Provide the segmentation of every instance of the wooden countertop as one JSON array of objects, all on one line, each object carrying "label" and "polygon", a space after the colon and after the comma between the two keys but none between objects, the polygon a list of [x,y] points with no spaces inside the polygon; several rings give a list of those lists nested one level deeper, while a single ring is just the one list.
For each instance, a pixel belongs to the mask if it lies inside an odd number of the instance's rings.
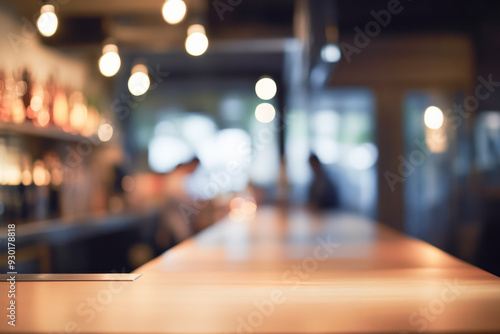
[{"label": "wooden countertop", "polygon": [[353,215],[338,213],[315,215],[298,209],[287,212],[263,207],[250,222],[223,220],[136,270],[144,275],[134,282],[16,282],[16,327],[8,326],[6,316],[8,282],[0,283],[0,308],[4,313],[0,321],[0,331],[30,333],[69,333],[78,330],[82,333],[403,333],[407,332],[446,333],[500,333],[500,278],[465,263],[423,242],[406,237],[388,228]]}]

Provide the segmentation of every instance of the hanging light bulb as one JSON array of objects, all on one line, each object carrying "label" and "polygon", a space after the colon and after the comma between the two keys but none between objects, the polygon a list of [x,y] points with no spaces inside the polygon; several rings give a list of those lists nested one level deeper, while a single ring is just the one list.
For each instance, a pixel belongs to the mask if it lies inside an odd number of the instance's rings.
[{"label": "hanging light bulb", "polygon": [[266,103],[261,103],[256,107],[255,112],[255,116],[258,121],[262,123],[268,123],[274,120],[276,114],[275,109],[272,104]]},{"label": "hanging light bulb", "polygon": [[326,44],[322,46],[321,53],[321,58],[324,62],[329,63],[334,63],[338,62],[341,58],[342,54],[340,49],[338,45],[339,36],[339,32],[337,27],[333,25],[328,25],[325,30],[326,40]]},{"label": "hanging light bulb", "polygon": [[186,51],[193,56],[199,56],[203,54],[207,50],[209,42],[207,37],[205,33],[205,30],[203,26],[199,24],[194,24],[189,27],[187,33],[188,35],[185,42]]},{"label": "hanging light bulb", "polygon": [[42,6],[40,11],[40,15],[37,21],[37,26],[40,32],[43,36],[48,37],[52,36],[56,32],[58,25],[58,19],[55,13],[55,9],[53,5],[47,4]]},{"label": "hanging light bulb", "polygon": [[277,90],[277,86],[274,80],[267,76],[261,77],[258,81],[255,86],[255,90],[256,94],[260,99],[265,100],[269,100],[273,98],[276,94]]},{"label": "hanging light bulb", "polygon": [[113,44],[108,44],[103,47],[102,55],[99,60],[99,67],[100,71],[104,76],[109,77],[114,76],[118,71],[121,65],[121,61],[118,52],[118,47]]},{"label": "hanging light bulb", "polygon": [[128,88],[132,95],[137,96],[142,95],[148,91],[150,85],[150,81],[147,68],[144,64],[137,64],[132,68],[131,75],[128,81]]},{"label": "hanging light bulb", "polygon": [[444,122],[444,117],[443,113],[440,108],[433,106],[429,106],[426,110],[424,114],[424,122],[427,127],[434,130],[441,128]]},{"label": "hanging light bulb", "polygon": [[176,24],[182,21],[185,15],[187,10],[186,5],[183,0],[166,0],[162,8],[162,14],[165,21],[170,24]]}]

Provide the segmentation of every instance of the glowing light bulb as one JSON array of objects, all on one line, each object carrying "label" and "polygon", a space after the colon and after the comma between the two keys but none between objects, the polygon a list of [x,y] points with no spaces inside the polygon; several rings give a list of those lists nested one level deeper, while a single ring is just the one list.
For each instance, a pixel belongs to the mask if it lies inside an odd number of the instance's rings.
[{"label": "glowing light bulb", "polygon": [[271,104],[267,103],[261,103],[256,107],[255,112],[255,116],[258,121],[262,123],[268,123],[275,119],[275,109]]},{"label": "glowing light bulb", "polygon": [[88,114],[88,110],[86,106],[83,102],[78,102],[73,105],[73,107],[70,113],[69,121],[71,126],[74,130],[81,131],[85,126],[87,119]]},{"label": "glowing light bulb", "polygon": [[230,210],[229,214],[229,218],[234,221],[239,221],[243,220],[250,219],[254,216],[257,210],[257,205],[255,199],[249,196],[247,197],[236,197],[231,200],[229,204]]},{"label": "glowing light bulb", "polygon": [[431,129],[440,129],[444,122],[444,116],[442,111],[438,108],[434,106],[431,106],[426,109],[424,116],[424,122],[427,127]]},{"label": "glowing light bulb", "polygon": [[4,177],[5,177],[7,186],[8,185],[15,186],[20,184],[21,182],[21,171],[19,167],[13,164],[11,165],[6,166],[5,173]]},{"label": "glowing light bulb", "polygon": [[35,112],[37,112],[41,110],[43,105],[43,101],[41,97],[36,95],[31,98],[30,105],[31,109]]},{"label": "glowing light bulb", "polygon": [[162,8],[162,14],[165,21],[170,24],[176,24],[182,21],[186,13],[186,4],[181,0],[167,0],[164,4]]},{"label": "glowing light bulb", "polygon": [[256,83],[255,87],[255,91],[258,97],[263,100],[269,100],[273,98],[276,94],[277,90],[277,86],[275,82],[272,78],[268,77],[264,77],[260,79]]},{"label": "glowing light bulb", "polygon": [[104,123],[99,126],[97,134],[98,134],[98,138],[103,142],[107,142],[112,138],[113,134],[113,127],[108,123]]},{"label": "glowing light bulb", "polygon": [[41,14],[37,21],[37,26],[40,32],[43,36],[48,37],[52,36],[56,32],[58,25],[58,19],[55,13],[55,9],[53,5],[47,4],[41,7],[40,14]]},{"label": "glowing light bulb", "polygon": [[99,60],[99,67],[100,71],[104,76],[109,77],[114,76],[118,71],[121,65],[121,60],[119,55],[117,46],[113,44],[109,44],[103,47],[103,54]]},{"label": "glowing light bulb", "polygon": [[45,127],[49,124],[50,118],[50,114],[47,109],[43,108],[40,112],[36,117],[36,120],[35,125],[37,125],[41,127]]},{"label": "glowing light bulb", "polygon": [[22,172],[22,184],[25,186],[27,186],[31,184],[32,182],[32,176],[30,171],[26,169]]},{"label": "glowing light bulb", "polygon": [[17,99],[13,102],[12,107],[12,121],[17,124],[23,123],[26,117],[26,112],[23,101],[21,99]]},{"label": "glowing light bulb", "polygon": [[148,90],[150,83],[150,81],[148,75],[142,72],[137,72],[133,74],[132,74],[128,82],[128,87],[130,91],[133,95],[138,96],[143,95]]},{"label": "glowing light bulb", "polygon": [[207,50],[209,42],[207,37],[205,34],[205,30],[203,26],[198,24],[194,24],[188,28],[188,37],[186,38],[185,45],[186,50],[190,55],[195,56],[199,56],[203,54]]},{"label": "glowing light bulb", "polygon": [[53,118],[54,124],[61,127],[65,126],[68,122],[68,114],[69,110],[68,101],[64,91],[60,90],[56,93],[54,98],[53,107]]},{"label": "glowing light bulb", "polygon": [[33,172],[32,176],[33,182],[36,186],[43,186],[46,182],[46,177],[47,177],[44,163],[40,160],[36,160],[33,167]]},{"label": "glowing light bulb", "polygon": [[136,64],[132,69],[132,74],[128,81],[128,87],[131,94],[135,96],[139,96],[145,94],[149,88],[150,84],[150,80],[148,74],[146,66],[142,64]]}]

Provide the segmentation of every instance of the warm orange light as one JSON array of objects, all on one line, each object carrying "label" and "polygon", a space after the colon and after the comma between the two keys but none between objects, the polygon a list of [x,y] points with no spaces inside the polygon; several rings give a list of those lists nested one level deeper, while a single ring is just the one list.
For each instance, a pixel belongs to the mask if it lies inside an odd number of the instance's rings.
[{"label": "warm orange light", "polygon": [[431,128],[426,129],[425,136],[426,144],[430,152],[435,153],[442,153],[446,151],[448,147],[448,142],[447,135],[443,127],[436,129],[429,129]]},{"label": "warm orange light", "polygon": [[35,112],[35,114],[41,110],[43,105],[43,101],[41,97],[36,95],[31,98],[30,105],[31,109]]},{"label": "warm orange light", "polygon": [[44,172],[45,173],[45,177],[44,181],[45,181],[43,185],[45,185],[45,186],[49,184],[50,184],[51,180],[51,174],[46,168]]},{"label": "warm orange light", "polygon": [[46,172],[44,163],[40,160],[36,160],[34,164],[33,171],[33,183],[37,186],[41,186],[45,185],[46,181]]},{"label": "warm orange light", "polygon": [[41,127],[46,127],[49,123],[50,119],[50,115],[48,111],[45,108],[41,110],[36,117],[36,125],[38,125]]},{"label": "warm orange light", "polygon": [[30,107],[32,106],[28,106],[26,109],[26,117],[30,119],[34,119],[36,115],[36,112]]},{"label": "warm orange light", "polygon": [[242,197],[236,197],[232,199],[229,204],[231,212],[232,211],[239,211],[242,202],[243,204],[244,200]]},{"label": "warm orange light", "polygon": [[251,216],[255,213],[257,209],[257,205],[255,201],[256,200],[249,196],[245,198],[241,197],[236,197],[231,200],[229,204],[230,210],[230,214],[234,217],[247,218]]},{"label": "warm orange light", "polygon": [[26,112],[24,104],[22,100],[21,99],[17,99],[13,102],[12,109],[12,122],[17,123],[15,124],[20,124],[24,122],[26,118]]},{"label": "warm orange light", "polygon": [[81,132],[83,136],[89,136],[93,135],[97,132],[99,125],[99,120],[100,122],[98,110],[93,107],[89,107],[88,110],[87,115],[87,119]]},{"label": "warm orange light", "polygon": [[32,176],[30,171],[26,169],[22,172],[21,180],[23,185],[26,186],[30,185],[32,182]]},{"label": "warm orange light", "polygon": [[255,202],[248,200],[243,203],[242,202],[241,209],[242,213],[248,216],[248,215],[252,215],[256,212],[257,208],[257,206]]},{"label": "warm orange light", "polygon": [[60,127],[62,127],[68,123],[68,110],[69,110],[67,98],[63,91],[59,90],[56,94],[54,98],[53,115],[53,120],[54,124]]},{"label": "warm orange light", "polygon": [[84,101],[76,101],[73,105],[70,114],[70,124],[72,128],[78,131],[82,130],[85,126],[87,119],[88,112],[87,108],[83,102]]},{"label": "warm orange light", "polygon": [[19,167],[20,166],[12,165],[8,165],[4,172],[5,174],[4,176],[6,180],[6,184],[13,186],[19,185],[21,182],[21,171]]}]

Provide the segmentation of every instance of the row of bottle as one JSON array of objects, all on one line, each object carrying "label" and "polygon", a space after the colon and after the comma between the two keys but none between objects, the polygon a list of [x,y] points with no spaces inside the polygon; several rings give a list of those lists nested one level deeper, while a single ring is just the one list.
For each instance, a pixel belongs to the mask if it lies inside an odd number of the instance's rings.
[{"label": "row of bottle", "polygon": [[80,92],[74,91],[68,94],[68,91],[58,85],[52,80],[45,84],[38,83],[31,79],[27,71],[24,71],[16,74],[5,74],[0,71],[0,121],[19,124],[27,122],[32,122],[35,126],[42,127],[53,126],[70,133],[79,133],[85,136],[90,136],[96,133],[101,122],[101,118],[99,113],[96,108],[87,105],[86,97]]},{"label": "row of bottle", "polygon": [[61,157],[53,150],[47,150],[41,154],[39,159],[33,159],[31,154],[27,150],[22,138],[10,136],[11,137],[0,137],[0,225],[17,222],[35,221],[64,216],[72,216],[88,212],[91,207],[90,194],[93,190],[90,180],[92,176],[83,164],[76,166],[66,167],[61,162]]}]

